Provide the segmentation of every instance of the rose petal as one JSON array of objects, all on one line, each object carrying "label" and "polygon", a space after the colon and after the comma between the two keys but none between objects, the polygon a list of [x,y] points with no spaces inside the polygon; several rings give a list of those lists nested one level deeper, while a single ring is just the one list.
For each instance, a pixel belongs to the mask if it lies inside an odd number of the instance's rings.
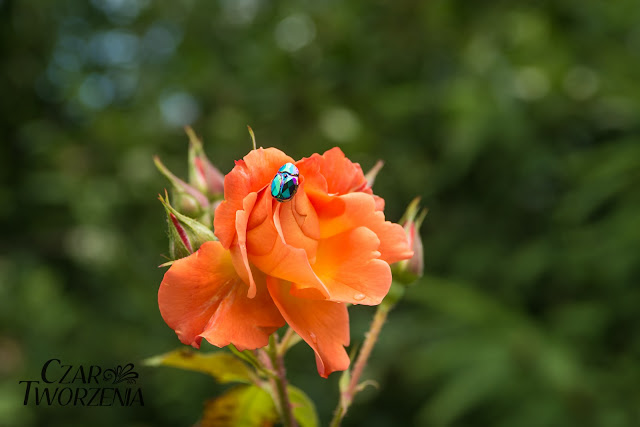
[{"label": "rose petal", "polygon": [[385,205],[385,201],[383,198],[376,195],[373,195],[375,202],[377,212],[378,211],[384,211]]},{"label": "rose petal", "polygon": [[302,184],[297,194],[290,201],[279,203],[280,209],[278,220],[279,220],[285,243],[294,247],[305,249],[308,259],[313,263],[316,253],[320,231],[317,215],[304,190],[304,184]]},{"label": "rose petal", "polygon": [[334,196],[318,193],[311,193],[309,196],[318,216],[321,238],[327,238],[362,225],[370,221],[375,212],[375,202],[372,196],[364,193],[357,192],[338,196]]},{"label": "rose petal", "polygon": [[[307,212],[307,219],[303,218],[299,213],[293,214],[290,209],[298,209],[293,205],[298,197],[307,197],[301,192],[290,201],[279,204],[279,211],[287,211],[284,216],[286,231],[282,231],[282,237],[280,234],[273,219],[272,204],[278,204],[271,197],[268,201],[260,196],[249,221],[250,224],[256,224],[253,220],[254,215],[265,219],[262,223],[254,226],[247,231],[247,249],[249,261],[264,273],[289,281],[296,283],[299,288],[315,288],[319,293],[318,297],[325,298],[329,296],[327,289],[314,272],[310,264],[308,252],[314,257],[317,244],[310,241],[310,237],[304,236],[304,229],[317,238],[318,232],[315,218],[308,219],[315,214],[304,209],[312,209],[311,205],[303,202],[300,208],[303,213]],[[293,223],[297,224],[299,220],[303,225],[299,232],[295,232]],[[288,238],[304,247],[301,248],[287,243]],[[307,220],[311,223],[305,226]]]},{"label": "rose petal", "polygon": [[263,225],[252,230],[248,234],[249,241],[255,240],[259,240],[261,236],[265,236],[265,241],[273,241],[274,245],[270,252],[263,255],[258,255],[249,250],[249,261],[264,273],[279,278],[290,281],[295,281],[297,287],[301,289],[311,288],[317,290],[322,296],[316,294],[317,297],[326,298],[330,297],[329,291],[322,281],[316,275],[309,262],[306,251],[301,248],[296,248],[290,245],[285,244],[278,236],[273,222],[269,221],[265,221]]},{"label": "rose petal", "polygon": [[247,287],[234,269],[229,251],[225,250],[219,241],[211,241],[203,244],[198,251],[185,258],[175,261],[165,275],[158,293],[158,302],[163,319],[175,331],[182,343],[199,348],[202,337],[219,348],[232,343],[241,350],[258,348],[267,345],[269,335],[283,325],[284,321],[267,290],[264,275],[256,275],[257,289],[255,299],[246,298]]},{"label": "rose petal", "polygon": [[325,378],[334,371],[340,371],[348,368],[350,361],[344,346],[349,345],[349,321],[347,309],[345,304],[335,302],[312,300],[297,298],[290,293],[291,284],[268,276],[267,281],[268,288],[274,302],[287,322],[308,344],[315,351],[317,368],[320,375]]},{"label": "rose petal", "polygon": [[242,259],[244,268],[247,274],[249,287],[247,295],[248,298],[253,298],[256,293],[256,287],[249,263],[247,253],[246,231],[250,213],[252,211],[256,201],[257,193],[253,192],[247,195],[243,200],[243,210],[236,210],[236,219],[235,223],[236,233],[236,245],[240,252]]},{"label": "rose petal", "polygon": [[235,166],[230,173],[225,176],[224,183],[224,194],[225,200],[216,208],[214,219],[214,227],[216,235],[225,248],[229,248],[232,244],[236,231],[235,225],[236,211],[242,209],[244,199],[250,192],[257,192],[268,186],[280,167],[287,162],[294,162],[291,158],[278,149],[272,148],[251,150],[242,160],[236,162]]},{"label": "rose petal", "polygon": [[313,193],[311,199],[318,215],[321,238],[327,238],[361,226],[367,227],[375,233],[379,239],[380,243],[378,250],[381,254],[379,258],[390,263],[410,258],[413,254],[409,246],[408,239],[401,226],[385,220],[384,213],[377,209],[376,202],[373,196],[360,192],[356,192],[339,196],[331,196]]},{"label": "rose petal", "polygon": [[318,191],[324,193],[328,193],[328,188],[327,181],[320,171],[321,164],[325,160],[317,153],[307,158],[304,158],[294,164],[299,170],[300,176],[304,181],[306,191]]},{"label": "rose petal", "polygon": [[[320,241],[317,252],[316,263],[312,266],[315,272],[325,285],[329,292],[332,301],[346,302],[356,304],[374,305],[379,304],[387,293],[391,284],[392,277],[389,264],[379,258],[380,254],[377,250],[379,244],[379,240],[374,232],[365,227],[359,227]],[[296,295],[295,287],[292,292]]]},{"label": "rose petal", "polygon": [[250,178],[249,173],[243,161],[237,161],[236,165],[230,173],[225,176],[224,184],[225,190],[225,200],[219,204],[214,213],[214,233],[224,247],[229,248],[233,242],[236,234],[235,219],[236,221],[236,211],[241,210],[243,205],[242,201],[250,192]]},{"label": "rose petal", "polygon": [[377,210],[374,217],[367,221],[364,225],[376,234],[380,240],[380,244],[378,251],[381,253],[380,258],[390,264],[406,259],[410,259],[413,255],[413,251],[409,243],[408,238],[402,226],[401,225],[384,220],[384,214]]},{"label": "rose petal", "polygon": [[367,181],[359,164],[351,162],[345,155],[339,147],[334,147],[323,154],[319,163],[320,168],[320,172],[325,178],[327,182],[327,192],[330,194],[345,194],[356,191],[362,191],[368,187]]}]

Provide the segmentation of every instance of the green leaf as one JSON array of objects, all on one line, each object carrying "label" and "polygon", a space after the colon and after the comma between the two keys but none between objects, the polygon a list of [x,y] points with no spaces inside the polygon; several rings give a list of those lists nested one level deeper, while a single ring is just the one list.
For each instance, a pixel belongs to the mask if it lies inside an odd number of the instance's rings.
[{"label": "green leaf", "polygon": [[242,427],[265,426],[272,426],[279,418],[278,414],[272,399],[268,392],[259,387],[253,385],[249,386],[242,385],[233,388],[229,390],[221,396],[206,402],[203,416],[199,424],[202,427],[215,427],[238,426]]},{"label": "green leaf", "polygon": [[300,427],[318,427],[319,422],[315,407],[311,399],[301,390],[293,386],[289,386],[288,389],[289,396],[293,410],[293,414]]},{"label": "green leaf", "polygon": [[168,353],[146,359],[143,363],[149,366],[169,366],[194,371],[202,372],[211,375],[220,383],[239,382],[243,382],[247,383],[251,381],[250,373],[249,369],[246,365],[231,354],[224,352],[217,352],[209,353],[195,352],[189,349],[179,349]]},{"label": "green leaf", "polygon": [[229,344],[227,348],[237,357],[250,365],[258,371],[264,374],[269,377],[275,377],[276,374],[271,370],[267,369],[257,358],[251,351],[247,350],[243,351],[239,351],[233,344]]}]

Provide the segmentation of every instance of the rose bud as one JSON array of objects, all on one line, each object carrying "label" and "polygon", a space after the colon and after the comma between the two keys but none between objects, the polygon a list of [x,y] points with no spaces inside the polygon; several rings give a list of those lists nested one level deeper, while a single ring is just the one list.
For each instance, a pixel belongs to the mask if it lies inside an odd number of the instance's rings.
[{"label": "rose bud", "polygon": [[185,257],[198,250],[204,242],[209,241],[216,240],[216,238],[211,230],[196,220],[188,217],[180,213],[170,205],[168,196],[165,192],[165,197],[159,196],[159,199],[165,208],[167,215],[169,242],[169,254],[172,260],[174,260]]},{"label": "rose bud", "polygon": [[423,246],[420,234],[420,228],[427,213],[427,209],[420,210],[419,206],[420,198],[416,197],[409,205],[405,213],[400,221],[408,237],[410,247],[413,251],[413,256],[409,259],[398,262],[393,267],[394,279],[399,282],[406,285],[411,284],[423,276],[424,267]]},{"label": "rose bud", "polygon": [[197,189],[211,200],[220,200],[223,198],[224,186],[224,176],[210,161],[204,152],[201,140],[196,135],[192,128],[187,126],[185,130],[189,138],[190,143],[189,150],[189,184]]},{"label": "rose bud", "polygon": [[174,175],[160,160],[157,156],[154,156],[154,162],[159,171],[170,181],[173,186],[174,192],[174,200],[181,212],[188,214],[193,217],[199,217],[208,214],[210,209],[210,204],[208,198],[196,188]]}]

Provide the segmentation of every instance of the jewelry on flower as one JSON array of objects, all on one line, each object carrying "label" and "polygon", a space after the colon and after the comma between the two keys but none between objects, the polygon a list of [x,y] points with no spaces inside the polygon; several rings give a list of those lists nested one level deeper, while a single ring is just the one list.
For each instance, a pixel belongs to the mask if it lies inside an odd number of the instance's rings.
[{"label": "jewelry on flower", "polygon": [[271,183],[271,194],[277,201],[282,202],[289,200],[294,196],[297,191],[299,184],[299,172],[296,166],[291,163],[285,163],[278,171]]}]

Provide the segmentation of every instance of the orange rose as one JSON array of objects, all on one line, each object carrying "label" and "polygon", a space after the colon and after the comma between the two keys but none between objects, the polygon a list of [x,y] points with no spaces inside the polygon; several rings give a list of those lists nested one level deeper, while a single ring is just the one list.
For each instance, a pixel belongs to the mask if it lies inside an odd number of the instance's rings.
[{"label": "orange rose", "polygon": [[[206,242],[192,255],[176,261],[166,273],[159,290],[159,305],[163,318],[184,343],[199,347],[202,338],[219,347],[232,343],[241,350],[267,346],[269,336],[286,322],[314,349],[319,374],[325,378],[333,371],[346,369],[350,361],[344,347],[349,344],[349,324],[346,303],[378,305],[387,293],[391,283],[390,263],[410,258],[412,254],[403,227],[385,220],[383,212],[384,201],[373,194],[359,165],[349,161],[338,147],[296,162],[276,148],[251,150],[224,179],[224,200],[215,211],[214,228],[219,241]],[[280,167],[290,162],[299,169],[299,189],[290,200],[279,202],[271,195],[270,184]]]}]

